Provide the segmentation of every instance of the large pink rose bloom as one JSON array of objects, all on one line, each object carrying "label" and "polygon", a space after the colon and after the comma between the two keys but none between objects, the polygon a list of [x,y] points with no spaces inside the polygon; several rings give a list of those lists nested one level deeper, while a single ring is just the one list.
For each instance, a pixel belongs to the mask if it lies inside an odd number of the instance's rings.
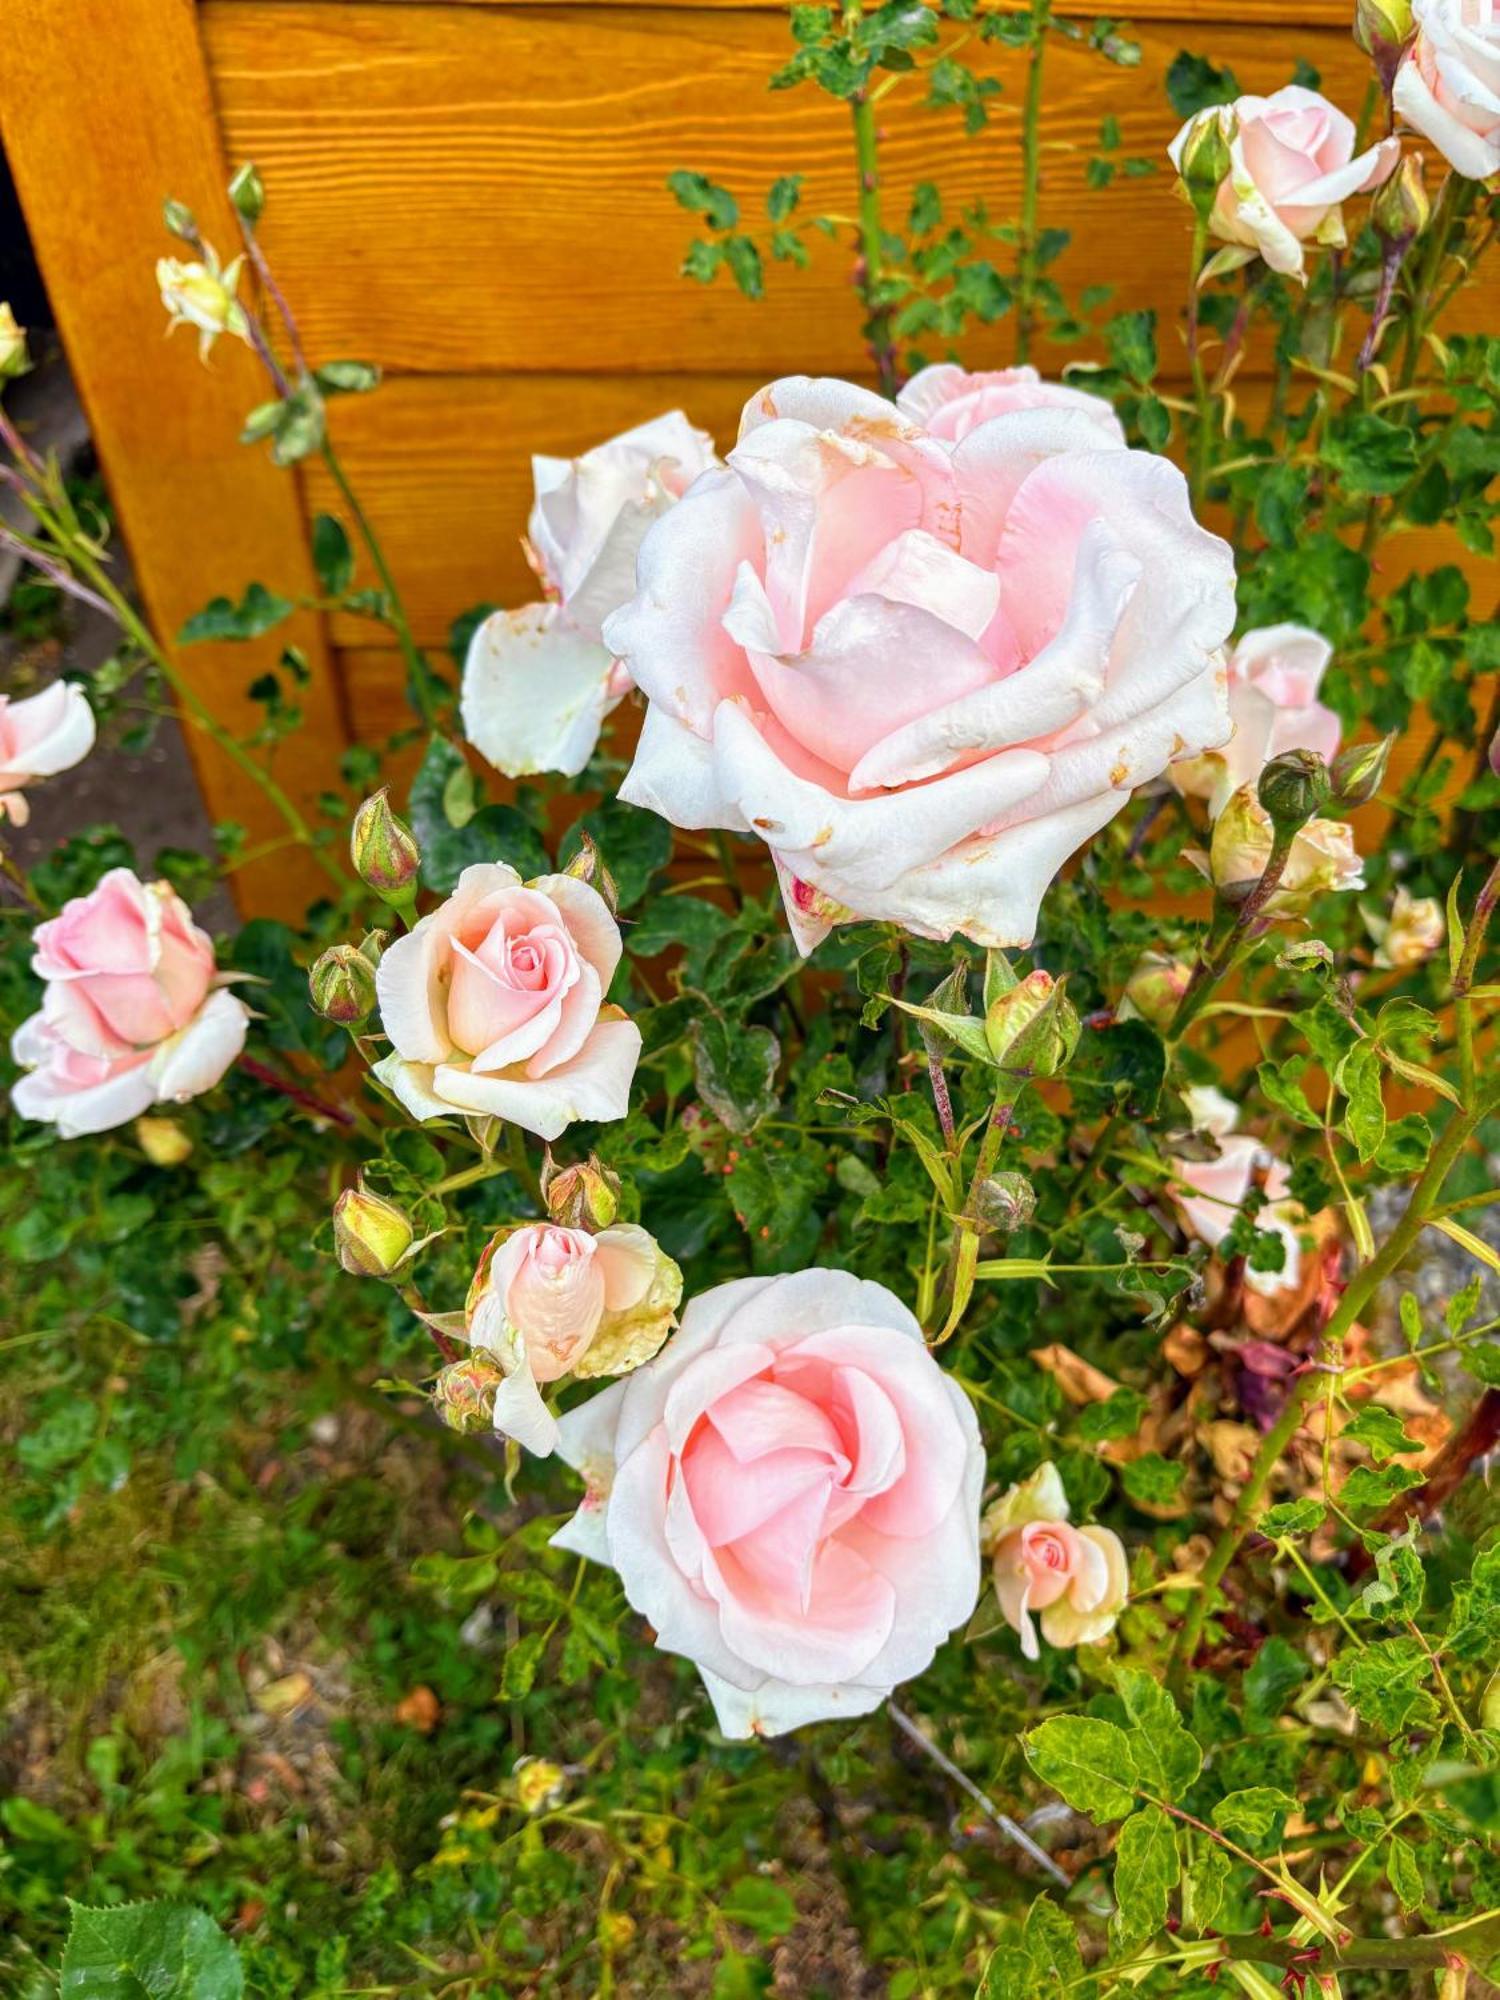
[{"label": "large pink rose bloom", "polygon": [[1229,732],[1220,648],[1234,619],[1233,562],[1228,546],[1194,523],[1183,477],[1167,460],[1123,449],[1090,412],[1043,406],[982,422],[955,442],[935,435],[872,393],[841,381],[786,378],[751,399],[726,466],[703,474],[641,544],[636,597],[607,622],[606,638],[650,700],[638,751],[620,795],[682,826],[756,833],[772,850],[796,940],[807,952],[839,921],[883,918],[933,938],[962,932],[983,945],[1020,945],[1032,939],[1041,896],[1061,863],[1174,757],[1220,743]]},{"label": "large pink rose bloom", "polygon": [[1173,764],[1168,776],[1185,795],[1207,798],[1210,815],[1216,817],[1240,786],[1255,781],[1268,760],[1292,750],[1309,750],[1330,761],[1338,751],[1341,729],[1339,717],[1316,697],[1333,648],[1319,633],[1294,624],[1282,624],[1245,633],[1229,659],[1229,703],[1233,732],[1229,743],[1200,757]]},{"label": "large pink rose bloom", "polygon": [[674,410],[609,440],[570,460],[538,455],[532,460],[535,495],[525,550],[546,592],[546,601],[492,614],[474,633],[462,675],[461,712],[466,737],[492,764],[511,777],[552,770],[572,776],[585,768],[604,720],[631,685],[600,638],[603,620],[634,592],[636,552],[647,529],[714,460],[713,440]]},{"label": "large pink rose bloom", "polygon": [[985,1457],[969,1400],[933,1359],[911,1314],[887,1289],[840,1271],[812,1270],[793,1275],[732,1281],[692,1300],[677,1334],[655,1360],[563,1418],[558,1450],[587,1480],[587,1498],[554,1543],[617,1568],[630,1604],[655,1627],[660,1646],[696,1662],[726,1736],[774,1735],[824,1717],[868,1714],[901,1682],[925,1670],[941,1641],[973,1610],[979,1583],[978,1516]]},{"label": "large pink rose bloom", "polygon": [[83,692],[70,682],[56,681],[36,695],[19,701],[0,693],[0,823],[8,817],[15,825],[25,825],[30,809],[22,788],[77,765],[93,747],[96,731],[94,715]]},{"label": "large pink rose bloom", "polygon": [[12,1043],[13,1057],[30,1072],[15,1085],[11,1100],[20,1116],[55,1123],[64,1138],[101,1131],[127,1121],[156,1103],[188,1099],[216,1083],[243,1046],[248,1016],[242,1001],[215,985],[213,941],[194,924],[187,908],[165,882],[144,884],[127,868],[107,872],[93,891],[66,904],[58,917],[36,927],[32,968],[46,983],[41,1011],[22,1024]]},{"label": "large pink rose bloom", "polygon": [[992,371],[968,372],[954,364],[935,364],[917,372],[896,396],[897,408],[935,437],[956,443],[980,424],[998,416],[1041,408],[1066,409],[1095,420],[1106,442],[1123,445],[1126,439],[1118,420],[1107,401],[1064,384],[1047,382],[1029,365]]},{"label": "large pink rose bloom", "polygon": [[569,875],[548,875],[526,884],[508,864],[488,863],[466,868],[449,898],[385,951],[376,974],[380,1016],[394,1049],[374,1070],[416,1119],[492,1114],[552,1141],[575,1119],[612,1120],[625,1116],[642,1040],[638,1028],[604,998],[623,949],[616,921],[597,891]]},{"label": "large pink rose bloom", "polygon": [[[1222,127],[1230,137],[1231,170],[1220,187],[1210,220],[1214,234],[1232,248],[1216,261],[1221,271],[1259,255],[1272,270],[1306,282],[1304,246],[1308,241],[1335,248],[1347,242],[1340,203],[1350,196],[1379,186],[1393,170],[1400,156],[1400,140],[1387,137],[1355,157],[1356,129],[1352,120],[1317,91],[1290,84],[1266,97],[1248,94],[1216,110]],[[1201,113],[1181,127],[1168,149],[1174,165],[1180,166],[1186,140]]]},{"label": "large pink rose bloom", "polygon": [[1395,76],[1392,101],[1396,114],[1435,145],[1458,174],[1474,180],[1486,180],[1500,172],[1500,13],[1492,0],[1413,0],[1412,15],[1418,31]]}]

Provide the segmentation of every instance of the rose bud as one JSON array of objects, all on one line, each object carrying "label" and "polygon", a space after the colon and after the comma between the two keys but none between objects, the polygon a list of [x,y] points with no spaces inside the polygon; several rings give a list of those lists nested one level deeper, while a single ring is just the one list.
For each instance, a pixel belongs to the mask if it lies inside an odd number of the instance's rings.
[{"label": "rose bud", "polygon": [[1277,829],[1295,829],[1316,816],[1329,801],[1331,790],[1328,768],[1321,756],[1306,750],[1292,750],[1272,758],[1261,772],[1257,786],[1257,799]]},{"label": "rose bud", "polygon": [[1042,1635],[1050,1645],[1063,1648],[1098,1643],[1112,1630],[1129,1595],[1128,1563],[1121,1539],[1110,1529],[1090,1525],[1075,1529],[1068,1523],[1069,1503],[1057,1469],[1049,1461],[991,1505],[981,1520],[981,1550],[992,1555],[995,1590],[1005,1619],[1019,1635],[1024,1658],[1037,1660],[1040,1652],[1031,1613],[1039,1612]]},{"label": "rose bud", "polygon": [[997,1068],[1037,1077],[1052,1076],[1065,1067],[1076,1045],[1080,1030],[1077,1014],[1067,998],[1063,982],[1038,969],[992,1001],[985,1019],[985,1038]]},{"label": "rose bud", "polygon": [[1382,46],[1399,52],[1415,33],[1411,0],[1356,0],[1353,35],[1356,46],[1364,53],[1375,56]]},{"label": "rose bud", "polygon": [[595,1232],[609,1228],[618,1217],[620,1177],[605,1167],[591,1154],[587,1163],[559,1168],[548,1158],[541,1177],[542,1193],[552,1220],[565,1227]]},{"label": "rose bud", "polygon": [[1396,889],[1388,917],[1364,911],[1364,921],[1377,947],[1373,962],[1382,968],[1409,969],[1423,963],[1435,953],[1443,942],[1446,927],[1443,909],[1436,898],[1415,898],[1403,887]]},{"label": "rose bud", "polygon": [[355,1027],[374,1011],[376,996],[374,968],[358,949],[348,944],[340,944],[323,952],[310,969],[309,984],[311,1004],[318,1015],[337,1024]]},{"label": "rose bud", "polygon": [[491,1357],[481,1352],[475,1352],[444,1367],[437,1376],[432,1391],[432,1402],[446,1427],[463,1434],[487,1432],[492,1428],[492,1415],[495,1396],[504,1379],[503,1371]]},{"label": "rose bud", "polygon": [[397,1271],[413,1245],[414,1231],[410,1220],[395,1204],[360,1185],[341,1192],[334,1209],[333,1224],[336,1253],[342,1269],[351,1274],[389,1278]]},{"label": "rose bud", "polygon": [[242,220],[253,227],[260,220],[265,204],[265,188],[254,163],[246,162],[237,169],[229,182],[227,191],[231,202]]},{"label": "rose bud", "polygon": [[580,830],[580,845],[578,853],[567,863],[562,872],[591,886],[600,894],[613,915],[618,910],[618,888],[613,876],[604,864],[597,844],[588,833]]},{"label": "rose bud", "polygon": [[1371,204],[1370,216],[1374,228],[1388,243],[1404,247],[1410,244],[1426,226],[1431,212],[1431,200],[1426,190],[1424,163],[1421,154],[1407,153],[1397,170],[1376,193]]},{"label": "rose bud", "polygon": [[1345,808],[1353,808],[1367,803],[1377,795],[1383,782],[1390,752],[1397,739],[1395,732],[1372,744],[1351,745],[1335,757],[1330,768],[1334,802]]},{"label": "rose bud", "polygon": [[1119,1019],[1141,1018],[1160,1030],[1166,1030],[1174,1017],[1191,979],[1191,967],[1184,961],[1170,960],[1158,953],[1147,952],[1138,962],[1126,984],[1117,1015]]},{"label": "rose bud", "polygon": [[414,899],[421,858],[419,848],[410,827],[395,814],[389,804],[388,789],[383,787],[360,805],[352,823],[350,849],[352,863],[361,880],[389,903],[404,904]]},{"label": "rose bud", "polygon": [[18,377],[28,371],[31,365],[28,354],[25,331],[18,324],[9,303],[0,301],[0,380]]},{"label": "rose bud", "polygon": [[1232,162],[1231,147],[1238,122],[1231,107],[1214,105],[1202,110],[1191,119],[1181,135],[1176,160],[1181,181],[1195,210],[1204,216],[1212,209],[1220,187],[1229,173]]},{"label": "rose bud", "polygon": [[984,1228],[1007,1234],[1027,1226],[1032,1220],[1036,1205],[1035,1189],[1025,1175],[1017,1172],[1004,1172],[987,1177],[976,1188],[971,1204],[972,1215]]},{"label": "rose bud", "polygon": [[180,1124],[171,1118],[144,1115],[135,1120],[135,1135],[147,1159],[156,1167],[167,1168],[179,1165],[189,1157],[193,1150],[193,1140]]}]

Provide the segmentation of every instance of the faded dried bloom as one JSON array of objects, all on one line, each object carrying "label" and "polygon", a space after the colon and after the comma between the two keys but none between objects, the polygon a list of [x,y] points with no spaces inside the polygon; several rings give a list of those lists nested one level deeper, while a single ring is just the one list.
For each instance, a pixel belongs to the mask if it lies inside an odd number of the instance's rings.
[{"label": "faded dried bloom", "polygon": [[1383,915],[1366,910],[1362,912],[1366,927],[1377,947],[1373,962],[1382,968],[1408,969],[1424,963],[1441,947],[1446,931],[1445,915],[1437,898],[1415,898],[1402,886],[1396,890],[1388,913]]},{"label": "faded dried bloom", "polygon": [[198,330],[200,359],[206,360],[216,338],[226,333],[249,343],[250,333],[249,319],[236,295],[243,258],[237,258],[223,268],[211,246],[205,246],[203,261],[186,261],[165,256],[157,261],[156,276],[163,303],[169,314],[169,331],[184,323]]}]

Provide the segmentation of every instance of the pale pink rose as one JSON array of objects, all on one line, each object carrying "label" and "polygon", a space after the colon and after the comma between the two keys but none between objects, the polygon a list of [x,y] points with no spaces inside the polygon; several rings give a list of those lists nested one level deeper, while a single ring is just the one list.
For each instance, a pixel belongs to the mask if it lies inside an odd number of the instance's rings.
[{"label": "pale pink rose", "polygon": [[[537,1389],[583,1369],[598,1339],[641,1324],[651,1306],[649,1334],[658,1347],[670,1329],[681,1288],[680,1274],[646,1230],[635,1224],[616,1224],[595,1234],[550,1223],[533,1223],[496,1237],[486,1249],[472,1285],[467,1306],[467,1332],[471,1344],[495,1354],[507,1376],[495,1395],[494,1428],[543,1457],[555,1448],[558,1423]],[[644,1356],[635,1352],[625,1358],[625,1367],[635,1367]],[[612,1373],[621,1355],[606,1356]]]},{"label": "pale pink rose", "polygon": [[1193,522],[1183,476],[1165,459],[1126,450],[1078,408],[1038,407],[982,422],[956,443],[934,435],[871,392],[840,381],[786,378],[751,399],[727,465],[704,474],[641,544],[636,597],[608,621],[606,637],[651,701],[623,797],[687,828],[718,827],[758,835],[772,850],[796,941],[810,951],[835,922],[882,919],[940,939],[959,930],[983,945],[1021,945],[1032,939],[1041,894],[1063,861],[1173,758],[1221,742],[1229,732],[1220,647],[1233,620],[1233,561],[1226,545]]},{"label": "pale pink rose", "polygon": [[1183,795],[1207,798],[1210,816],[1216,816],[1239,786],[1255,781],[1269,759],[1293,750],[1308,750],[1330,761],[1338,750],[1341,728],[1337,714],[1317,700],[1317,692],[1333,648],[1320,634],[1291,623],[1247,632],[1234,648],[1229,659],[1229,705],[1234,734],[1224,747],[1172,765],[1167,775]]},{"label": "pale pink rose", "polygon": [[30,811],[22,788],[73,767],[89,753],[95,741],[96,727],[92,710],[82,691],[74,684],[59,680],[32,697],[16,700],[0,693],[0,823],[8,817],[17,826],[26,824]]},{"label": "pale pink rose", "polygon": [[32,968],[46,982],[41,1011],[22,1024],[12,1042],[13,1057],[29,1072],[13,1087],[12,1104],[23,1117],[56,1123],[63,1137],[110,1129],[156,1103],[187,1100],[216,1084],[244,1044],[248,1015],[243,1002],[216,986],[212,940],[194,924],[185,905],[166,882],[144,884],[127,868],[109,871],[89,895],[71,900],[57,917],[36,927]]},{"label": "pale pink rose", "polygon": [[551,1141],[576,1119],[611,1120],[624,1117],[642,1040],[637,1027],[603,999],[622,952],[618,925],[598,892],[569,875],[547,875],[525,884],[508,864],[488,863],[465,868],[450,898],[384,951],[376,976],[381,1021],[394,1049],[374,1070],[415,1119],[495,1115]]},{"label": "pale pink rose", "polygon": [[1500,12],[1491,0],[1413,0],[1412,14],[1418,32],[1397,70],[1391,99],[1396,114],[1435,145],[1458,174],[1473,180],[1486,180],[1500,173]]},{"label": "pale pink rose", "polygon": [[587,1497],[554,1544],[616,1567],[629,1602],[655,1628],[660,1646],[697,1664],[726,1736],[774,1735],[824,1717],[869,1714],[901,1682],[925,1670],[942,1640],[973,1611],[979,1577],[977,1526],[985,1456],[968,1398],[928,1352],[915,1318],[887,1289],[841,1271],[819,1270],[728,1283],[692,1299],[676,1336],[653,1362],[562,1418],[559,1454],[585,1476]]},{"label": "pale pink rose", "polygon": [[1250,1289],[1268,1298],[1295,1291],[1299,1282],[1306,1212],[1289,1198],[1290,1175],[1285,1163],[1267,1154],[1259,1139],[1232,1131],[1238,1117],[1232,1104],[1216,1090],[1183,1093],[1196,1129],[1217,1139],[1218,1155],[1201,1161],[1177,1157],[1168,1161],[1176,1177],[1168,1191],[1194,1235],[1211,1248],[1217,1248],[1229,1232],[1253,1184],[1261,1184],[1269,1200],[1254,1219],[1256,1229],[1281,1236],[1285,1249],[1284,1263],[1279,1271],[1245,1269],[1245,1282]]},{"label": "pale pink rose", "polygon": [[1403,887],[1397,887],[1388,914],[1363,911],[1365,925],[1377,946],[1373,962],[1380,967],[1406,970],[1422,964],[1438,950],[1445,936],[1446,924],[1443,908],[1436,898],[1415,898]]},{"label": "pale pink rose", "polygon": [[1042,1637],[1059,1648],[1098,1643],[1112,1630],[1129,1595],[1128,1565],[1123,1545],[1113,1530],[1090,1525],[1075,1529],[1069,1522],[1069,1503],[1057,1470],[1049,1461],[1027,1480],[1011,1488],[985,1512],[981,1529],[982,1546],[991,1554],[997,1600],[1007,1623],[1019,1634],[1023,1656],[1036,1661],[1040,1652],[1032,1613],[1039,1613]]},{"label": "pale pink rose", "polygon": [[980,424],[992,418],[1039,408],[1067,409],[1095,420],[1106,443],[1122,446],[1126,440],[1121,426],[1108,401],[1067,385],[1044,381],[1033,367],[1021,366],[991,371],[969,372],[954,364],[941,363],[918,371],[897,394],[897,408],[935,437],[956,443]]},{"label": "pale pink rose", "polygon": [[512,778],[548,770],[575,776],[588,763],[603,721],[631,685],[601,638],[602,622],[634,592],[636,554],[647,527],[678,499],[698,473],[715,463],[712,439],[673,410],[569,460],[536,455],[532,460],[535,498],[528,529],[527,554],[546,591],[547,601],[493,614],[473,635],[462,676],[461,711],[466,738],[496,767]]},{"label": "pale pink rose", "polygon": [[[1272,270],[1305,282],[1305,243],[1340,246],[1347,242],[1340,205],[1345,198],[1380,185],[1396,167],[1401,142],[1390,137],[1354,157],[1356,129],[1352,121],[1317,91],[1290,84],[1268,96],[1246,95],[1217,111],[1222,129],[1229,138],[1231,165],[1211,212],[1211,230],[1232,249],[1215,259],[1217,270],[1231,269],[1259,254]],[[1183,147],[1201,112],[1184,124],[1168,147],[1173,163],[1180,166]]]}]

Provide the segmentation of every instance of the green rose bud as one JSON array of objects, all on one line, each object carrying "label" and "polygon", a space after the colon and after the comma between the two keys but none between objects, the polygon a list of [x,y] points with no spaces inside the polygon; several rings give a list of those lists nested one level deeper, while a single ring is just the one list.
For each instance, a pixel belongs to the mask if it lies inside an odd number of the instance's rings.
[{"label": "green rose bud", "polygon": [[1191,120],[1184,133],[1175,158],[1180,178],[1194,210],[1205,218],[1213,207],[1220,187],[1230,172],[1232,163],[1231,146],[1239,125],[1231,109],[1222,106],[1209,106]]},{"label": "green rose bud", "polygon": [[350,1274],[390,1278],[401,1266],[412,1246],[415,1234],[410,1220],[395,1204],[360,1185],[342,1192],[334,1208],[333,1227],[336,1252],[341,1267]]},{"label": "green rose bud", "polygon": [[1139,1018],[1164,1031],[1174,1017],[1191,979],[1191,968],[1186,962],[1170,960],[1158,953],[1146,953],[1138,962],[1126,984],[1118,1014],[1120,1019]]},{"label": "green rose bud", "polygon": [[410,827],[395,814],[389,804],[388,791],[384,786],[361,804],[352,823],[350,849],[351,859],[359,878],[385,900],[394,904],[407,904],[414,899],[421,858],[419,848]]},{"label": "green rose bud", "polygon": [[263,183],[253,163],[246,162],[235,172],[228,185],[229,198],[241,218],[252,227],[259,221],[265,206],[265,191]]},{"label": "green rose bud", "polygon": [[1377,795],[1383,783],[1390,752],[1397,739],[1396,732],[1374,743],[1354,745],[1339,752],[1330,768],[1333,800],[1342,807],[1351,808],[1367,803]]},{"label": "green rose bud", "polygon": [[340,944],[325,951],[314,963],[309,972],[309,988],[312,1007],[321,1017],[341,1025],[353,1026],[363,1021],[373,1012],[376,1002],[374,968],[359,950],[349,944]]},{"label": "green rose bud", "polygon": [[1407,153],[1396,170],[1377,191],[1371,203],[1371,221],[1377,232],[1390,244],[1407,246],[1425,229],[1431,212],[1431,200],[1426,190],[1424,163],[1421,154]]},{"label": "green rose bud", "polygon": [[998,1233],[1009,1234],[1028,1225],[1034,1216],[1036,1201],[1035,1189],[1025,1175],[1017,1172],[1004,1172],[987,1177],[975,1189],[970,1209],[974,1219],[984,1228]]},{"label": "green rose bud", "polygon": [[593,887],[606,903],[613,915],[618,909],[618,891],[614,878],[604,864],[598,846],[588,833],[580,830],[580,849],[561,871]]},{"label": "green rose bud", "polygon": [[593,1154],[585,1164],[557,1167],[549,1156],[541,1177],[541,1187],[551,1220],[562,1226],[596,1233],[611,1226],[619,1215],[620,1176],[602,1166]]},{"label": "green rose bud", "polygon": [[475,1352],[444,1367],[437,1376],[432,1391],[433,1404],[445,1425],[460,1434],[471,1434],[493,1429],[493,1409],[496,1392],[505,1378],[501,1367],[487,1354]]},{"label": "green rose bud", "polygon": [[1377,58],[1383,49],[1400,51],[1413,36],[1414,24],[1411,0],[1356,0],[1353,31],[1353,39],[1362,52]]},{"label": "green rose bud", "polygon": [[199,234],[196,219],[192,211],[184,204],[169,198],[163,201],[162,215],[165,226],[171,234],[188,243],[196,243]]},{"label": "green rose bud", "polygon": [[985,1017],[984,1035],[992,1059],[998,1068],[1027,1077],[1048,1077],[1065,1068],[1076,1046],[1080,1030],[1077,1014],[1066,996],[1064,984],[1045,971],[1034,971],[1008,992],[996,996]]},{"label": "green rose bud", "polygon": [[1296,829],[1318,815],[1329,801],[1332,789],[1327,767],[1320,756],[1305,750],[1293,750],[1271,759],[1261,772],[1257,787],[1257,799],[1277,830]]}]

